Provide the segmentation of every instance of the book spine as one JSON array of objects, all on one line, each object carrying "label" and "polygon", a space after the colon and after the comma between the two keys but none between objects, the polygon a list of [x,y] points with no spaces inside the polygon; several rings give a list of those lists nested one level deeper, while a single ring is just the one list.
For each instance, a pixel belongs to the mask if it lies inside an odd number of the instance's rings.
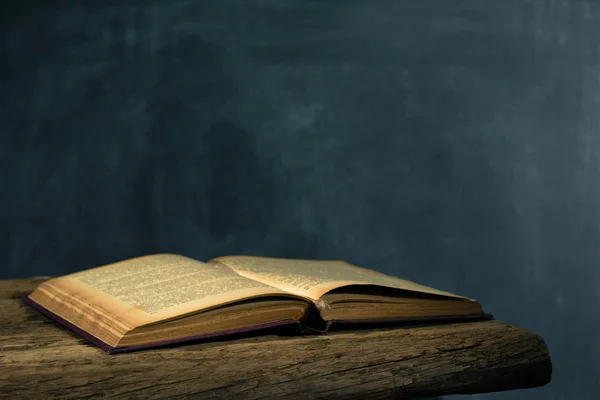
[{"label": "book spine", "polygon": [[323,319],[317,307],[313,304],[307,311],[303,318],[300,319],[300,329],[302,334],[323,334],[328,332],[330,324],[330,322]]}]

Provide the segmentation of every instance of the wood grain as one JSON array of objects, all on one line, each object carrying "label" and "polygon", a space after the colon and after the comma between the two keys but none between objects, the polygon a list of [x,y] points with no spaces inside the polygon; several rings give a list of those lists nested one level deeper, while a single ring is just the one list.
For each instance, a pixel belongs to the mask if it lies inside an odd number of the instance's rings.
[{"label": "wood grain", "polygon": [[5,398],[59,398],[63,399],[104,398],[176,399],[180,398],[205,399],[229,398],[244,399],[406,399],[462,393],[466,394],[528,388],[544,385],[550,381],[552,368],[547,347],[541,337],[500,321],[492,321],[432,326],[344,332],[320,336],[296,337],[258,336],[116,355],[108,355],[20,303],[19,296],[31,292],[41,279],[0,281],[0,397]]}]

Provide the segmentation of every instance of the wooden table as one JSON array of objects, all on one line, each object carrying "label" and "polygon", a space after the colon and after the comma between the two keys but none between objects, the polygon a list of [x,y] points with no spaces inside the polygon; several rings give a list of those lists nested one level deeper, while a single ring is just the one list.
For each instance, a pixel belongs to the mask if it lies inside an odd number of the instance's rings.
[{"label": "wooden table", "polygon": [[544,385],[551,380],[551,364],[547,347],[541,337],[500,321],[490,321],[445,325],[345,332],[319,336],[293,337],[264,336],[115,355],[109,355],[82,340],[21,303],[20,297],[32,291],[43,279],[0,281],[0,398],[22,399],[49,398],[74,399],[107,397],[153,399],[161,398],[236,399],[359,399],[418,398],[460,393],[465,394],[528,388]]}]

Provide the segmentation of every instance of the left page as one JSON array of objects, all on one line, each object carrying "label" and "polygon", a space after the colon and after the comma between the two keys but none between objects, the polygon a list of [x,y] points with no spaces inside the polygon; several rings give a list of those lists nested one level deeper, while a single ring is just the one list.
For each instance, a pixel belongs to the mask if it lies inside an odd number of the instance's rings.
[{"label": "left page", "polygon": [[60,309],[71,308],[70,313],[95,315],[100,319],[109,319],[122,326],[125,331],[142,325],[170,319],[203,310],[209,309],[237,301],[267,295],[290,295],[282,290],[239,275],[230,269],[208,264],[175,254],[160,254],[132,259],[52,279],[42,284],[29,296],[35,301],[61,316]]}]

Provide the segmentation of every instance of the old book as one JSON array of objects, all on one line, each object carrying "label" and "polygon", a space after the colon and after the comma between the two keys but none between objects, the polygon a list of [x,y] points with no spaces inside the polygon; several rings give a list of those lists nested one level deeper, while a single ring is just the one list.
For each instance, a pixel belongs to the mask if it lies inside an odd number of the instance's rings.
[{"label": "old book", "polygon": [[244,256],[225,256],[202,262],[174,254],[160,254],[136,258],[48,280],[23,299],[25,303],[92,342],[109,353],[115,353],[162,346],[204,338],[214,337],[284,325],[296,325],[299,333],[326,332],[337,325],[385,323],[389,322],[469,320],[491,318],[477,301],[363,268],[341,261],[305,260]]}]

